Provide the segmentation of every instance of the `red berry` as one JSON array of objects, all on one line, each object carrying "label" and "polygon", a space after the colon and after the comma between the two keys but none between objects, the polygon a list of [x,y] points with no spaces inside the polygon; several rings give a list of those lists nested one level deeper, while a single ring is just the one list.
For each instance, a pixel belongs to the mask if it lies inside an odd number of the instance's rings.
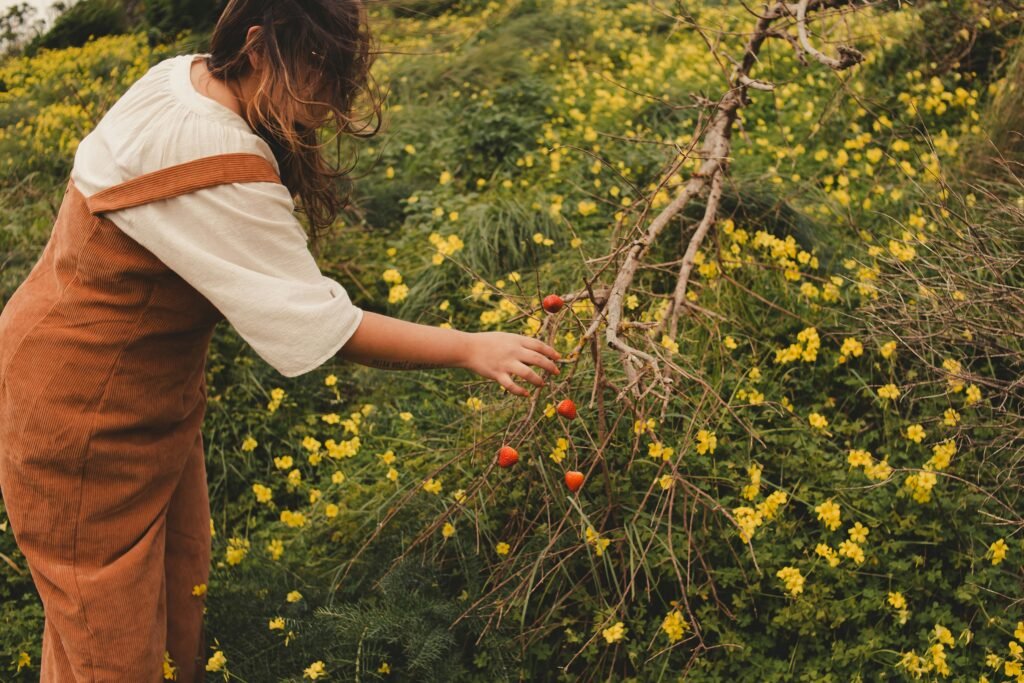
[{"label": "red berry", "polygon": [[584,476],[582,472],[571,470],[566,472],[565,477],[565,483],[570,490],[574,492],[578,491],[584,482]]},{"label": "red berry", "polygon": [[518,454],[517,450],[504,444],[498,451],[497,458],[499,467],[508,467],[514,464],[518,461]]},{"label": "red berry", "polygon": [[556,313],[563,307],[564,301],[558,294],[550,294],[545,296],[542,302],[542,305],[545,310],[550,313]]},{"label": "red berry", "polygon": [[560,401],[556,407],[556,412],[560,415],[568,419],[574,419],[577,415],[576,407],[574,403],[571,399],[565,399]]}]

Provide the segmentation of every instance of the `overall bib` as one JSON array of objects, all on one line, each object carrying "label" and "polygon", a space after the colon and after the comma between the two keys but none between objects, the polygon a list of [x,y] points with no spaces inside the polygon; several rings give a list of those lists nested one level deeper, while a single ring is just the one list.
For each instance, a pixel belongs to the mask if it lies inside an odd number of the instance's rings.
[{"label": "overall bib", "polygon": [[[49,240],[37,263],[0,313],[0,489],[16,543],[25,557],[44,608],[41,683],[145,683],[163,681],[164,650],[169,652],[179,683],[202,681],[208,656],[203,628],[204,597],[193,595],[193,587],[208,582],[211,548],[210,515],[201,425],[206,407],[205,363],[214,326],[225,317],[206,298],[102,214],[167,198],[219,184],[238,182],[281,182],[271,163],[254,153],[216,154],[148,173],[84,197],[70,178]],[[174,231],[173,221],[160,229]]]}]

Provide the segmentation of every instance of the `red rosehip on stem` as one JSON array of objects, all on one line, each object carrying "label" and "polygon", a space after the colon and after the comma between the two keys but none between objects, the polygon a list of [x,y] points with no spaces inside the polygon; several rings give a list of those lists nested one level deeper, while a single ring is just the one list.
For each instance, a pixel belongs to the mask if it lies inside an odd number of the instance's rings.
[{"label": "red rosehip on stem", "polygon": [[570,490],[574,492],[578,491],[581,487],[585,478],[582,472],[573,470],[565,472],[565,483]]},{"label": "red rosehip on stem", "polygon": [[556,407],[556,412],[560,415],[568,419],[575,419],[577,415],[577,411],[574,402],[570,399],[564,399],[558,403]]},{"label": "red rosehip on stem", "polygon": [[556,313],[563,307],[564,301],[558,294],[548,294],[542,301],[542,305],[545,311],[552,313]]},{"label": "red rosehip on stem", "polygon": [[518,453],[516,449],[506,445],[504,445],[498,450],[497,457],[497,462],[500,467],[508,467],[514,464],[518,461]]}]

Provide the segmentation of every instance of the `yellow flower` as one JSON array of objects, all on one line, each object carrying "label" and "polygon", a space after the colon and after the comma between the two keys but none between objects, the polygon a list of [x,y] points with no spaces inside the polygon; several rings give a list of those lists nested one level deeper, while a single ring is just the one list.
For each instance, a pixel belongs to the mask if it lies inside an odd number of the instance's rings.
[{"label": "yellow flower", "polygon": [[588,216],[596,212],[597,208],[597,204],[595,202],[588,200],[581,200],[577,206],[579,214],[583,216]]},{"label": "yellow flower", "polygon": [[380,673],[389,673],[390,669],[389,664],[385,661],[380,664],[380,665],[377,671]]},{"label": "yellow flower", "polygon": [[241,446],[241,449],[246,452],[250,452],[254,450],[259,443],[251,436],[247,436],[244,440]]},{"label": "yellow flower", "polygon": [[192,593],[193,596],[200,597],[207,594],[208,588],[206,583],[202,583],[193,586]]},{"label": "yellow flower", "polygon": [[815,511],[818,513],[817,518],[823,522],[826,527],[833,531],[837,529],[841,526],[841,510],[838,504],[829,499],[815,507]]},{"label": "yellow flower", "polygon": [[163,676],[164,680],[177,680],[177,669],[173,665],[173,661],[168,651],[165,650],[163,665]]},{"label": "yellow flower", "polygon": [[697,441],[696,450],[698,454],[713,453],[717,444],[717,440],[715,432],[702,429],[697,432]]},{"label": "yellow flower", "polygon": [[300,511],[295,512],[285,509],[280,512],[280,521],[293,528],[305,526],[306,521],[305,515]]},{"label": "yellow flower", "polygon": [[674,483],[674,479],[673,475],[669,474],[665,474],[658,478],[657,480],[661,488],[666,490],[672,487]]},{"label": "yellow flower", "polygon": [[862,355],[863,347],[861,343],[853,337],[844,339],[840,351],[840,356],[838,360],[840,363],[844,363],[847,359],[848,356],[858,356]]},{"label": "yellow flower", "polygon": [[1007,556],[1008,546],[1004,539],[999,539],[990,545],[987,555],[991,555],[991,561],[993,565],[999,564]]},{"label": "yellow flower", "polygon": [[411,412],[401,412],[400,411],[399,416],[403,421],[407,421],[411,420],[413,416]]},{"label": "yellow flower", "polygon": [[273,539],[267,544],[266,549],[272,560],[277,561],[283,553],[284,547],[281,539]]},{"label": "yellow flower", "polygon": [[866,538],[869,533],[869,529],[863,526],[860,522],[856,522],[848,531],[851,540],[856,543],[862,543],[866,541]]},{"label": "yellow flower", "polygon": [[423,489],[427,491],[436,495],[440,493],[442,486],[440,478],[436,479],[432,478],[428,478],[423,484]]},{"label": "yellow flower", "polygon": [[269,621],[269,630],[283,630],[285,625],[283,617],[277,616]]},{"label": "yellow flower", "polygon": [[398,476],[398,471],[392,467],[387,471],[386,477],[393,482],[397,482]]},{"label": "yellow flower", "polygon": [[324,675],[325,675],[325,666],[323,661],[318,660],[305,669],[303,676],[305,678],[316,679]]},{"label": "yellow flower", "polygon": [[955,426],[959,422],[960,418],[959,412],[952,408],[949,408],[944,411],[944,418],[943,423],[947,426]]},{"label": "yellow flower", "polygon": [[619,621],[610,627],[602,630],[602,634],[608,644],[611,644],[622,640],[625,635],[627,629],[624,626],[623,622]]},{"label": "yellow flower", "polygon": [[841,562],[835,550],[826,544],[818,543],[815,549],[816,554],[826,559],[831,567],[835,567]]},{"label": "yellow flower", "polygon": [[272,490],[264,485],[255,482],[252,486],[252,490],[253,490],[258,502],[263,503],[267,503],[271,501],[272,497]]},{"label": "yellow flower", "polygon": [[787,566],[779,570],[775,576],[783,580],[786,588],[794,598],[803,591],[805,579],[798,568]]},{"label": "yellow flower", "polygon": [[894,400],[901,394],[895,384],[889,383],[879,388],[877,392],[879,397],[886,399],[892,399]]},{"label": "yellow flower", "polygon": [[851,540],[845,540],[840,543],[839,550],[839,554],[854,560],[858,564],[864,563],[865,556],[861,547],[856,543]]},{"label": "yellow flower", "polygon": [[894,353],[896,349],[897,343],[894,341],[890,341],[880,346],[880,353],[882,357],[887,359],[891,357]]},{"label": "yellow flower", "polygon": [[439,184],[444,185],[451,181],[452,177],[450,171],[444,170],[440,175],[439,180]]},{"label": "yellow flower", "polygon": [[465,490],[460,488],[453,493],[453,497],[456,501],[456,502],[461,504],[465,502],[466,496]]},{"label": "yellow flower", "polygon": [[326,506],[324,510],[325,516],[329,518],[333,518],[337,516],[339,512],[339,508],[338,505],[331,503]]},{"label": "yellow flower", "polygon": [[507,555],[510,549],[509,544],[503,541],[497,544],[495,549],[498,555]]},{"label": "yellow flower", "polygon": [[969,406],[981,400],[981,390],[973,383],[966,388],[965,405]]},{"label": "yellow flower", "polygon": [[808,418],[810,425],[815,428],[823,430],[828,426],[828,419],[816,412],[812,412]]},{"label": "yellow flower", "polygon": [[662,630],[665,632],[670,642],[676,642],[682,639],[684,632],[689,629],[689,624],[678,609],[668,613],[664,618],[661,625]]},{"label": "yellow flower", "polygon": [[293,590],[286,595],[287,602],[292,603],[297,602],[303,598],[302,594],[297,590]]},{"label": "yellow flower", "polygon": [[920,424],[913,424],[907,427],[906,437],[916,443],[921,443],[926,434],[926,432]]},{"label": "yellow flower", "polygon": [[723,344],[728,350],[733,350],[737,348],[737,344],[734,339],[730,336],[726,336],[723,340]]},{"label": "yellow flower", "polygon": [[484,404],[482,400],[474,396],[472,396],[466,399],[466,404],[469,408],[473,410],[478,411],[482,410]]},{"label": "yellow flower", "polygon": [[221,671],[226,663],[226,657],[221,650],[217,650],[209,659],[205,668],[206,671]]},{"label": "yellow flower", "polygon": [[670,459],[674,452],[674,448],[665,446],[659,441],[657,441],[648,443],[648,455],[653,458],[660,458],[666,461]]},{"label": "yellow flower", "polygon": [[587,543],[592,543],[595,547],[595,554],[600,557],[607,546],[610,542],[610,540],[605,538],[601,538],[597,531],[592,526],[588,526],[585,533]]},{"label": "yellow flower", "polygon": [[237,565],[243,560],[247,553],[250,546],[249,539],[231,538],[228,543],[228,547],[226,550],[226,560],[229,565]]},{"label": "yellow flower", "polygon": [[450,522],[445,522],[442,529],[442,536],[445,538],[449,538],[454,534],[455,530],[454,525]]},{"label": "yellow flower", "polygon": [[888,595],[887,602],[896,609],[904,609],[907,603],[901,592],[889,592]]},{"label": "yellow flower", "polygon": [[19,653],[16,672],[22,668],[31,665],[31,658],[29,654],[23,651]]}]

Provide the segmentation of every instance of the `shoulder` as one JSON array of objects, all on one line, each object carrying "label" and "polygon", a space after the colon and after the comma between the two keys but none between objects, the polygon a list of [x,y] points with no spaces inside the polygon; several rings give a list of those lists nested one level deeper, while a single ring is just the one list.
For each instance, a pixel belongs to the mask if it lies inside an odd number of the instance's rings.
[{"label": "shoulder", "polygon": [[74,160],[73,177],[85,192],[92,192],[146,173],[202,157],[239,152],[256,154],[265,158],[279,174],[280,168],[269,145],[251,129],[243,118],[225,106],[199,93],[192,85],[190,75],[191,64],[201,54],[189,54],[168,58],[154,65],[108,110],[94,130],[81,141]]}]

